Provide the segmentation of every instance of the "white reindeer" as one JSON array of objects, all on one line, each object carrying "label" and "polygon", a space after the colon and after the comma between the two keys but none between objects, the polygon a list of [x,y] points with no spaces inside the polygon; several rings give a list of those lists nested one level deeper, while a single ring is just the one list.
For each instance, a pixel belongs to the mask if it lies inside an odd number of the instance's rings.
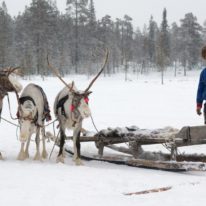
[{"label": "white reindeer", "polygon": [[[19,160],[23,160],[27,158],[29,158],[29,146],[32,134],[36,133],[35,143],[36,141],[36,153],[34,159],[35,160],[40,160],[43,158],[47,158],[47,153],[45,143],[45,130],[44,126],[45,118],[47,121],[51,119],[50,117],[50,113],[48,104],[46,96],[42,88],[37,85],[33,84],[28,84],[24,89],[20,97],[19,102],[20,102],[18,110],[18,115],[20,126],[20,134],[21,148],[19,154],[17,158]],[[40,155],[40,131],[42,134],[42,140],[43,146],[42,155]],[[26,146],[25,148],[25,144],[26,142]]]},{"label": "white reindeer", "polygon": [[[18,93],[22,90],[22,86],[19,81],[18,81],[16,77],[17,75],[21,75],[21,72],[18,67],[14,68],[8,68],[0,70],[0,117],[1,119],[1,115],[3,104],[3,99],[8,92],[12,92],[16,93],[17,99],[18,102]],[[4,159],[3,158],[0,151],[0,159]]]},{"label": "white reindeer", "polygon": [[87,89],[83,91],[77,90],[73,81],[71,84],[67,84],[61,77],[56,69],[51,66],[47,58],[49,68],[53,71],[58,78],[67,86],[61,90],[58,94],[55,100],[54,107],[54,111],[55,115],[59,122],[60,132],[60,147],[57,159],[57,162],[64,162],[63,150],[65,141],[65,129],[69,129],[73,130],[73,142],[74,154],[73,159],[76,165],[81,165],[80,152],[80,141],[79,139],[82,128],[82,123],[83,119],[89,117],[91,114],[90,109],[88,103],[88,97],[91,92],[89,90],[95,81],[99,76],[102,72],[106,65],[108,58],[108,52],[107,50],[104,63],[101,70],[99,72],[89,85]]}]

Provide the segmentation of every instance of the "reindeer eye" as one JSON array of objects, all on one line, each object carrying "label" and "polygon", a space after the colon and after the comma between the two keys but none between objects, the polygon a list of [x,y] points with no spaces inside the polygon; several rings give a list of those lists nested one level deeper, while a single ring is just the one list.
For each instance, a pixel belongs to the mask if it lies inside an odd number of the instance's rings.
[{"label": "reindeer eye", "polygon": [[89,101],[89,98],[87,97],[85,97],[84,100],[87,105]]}]

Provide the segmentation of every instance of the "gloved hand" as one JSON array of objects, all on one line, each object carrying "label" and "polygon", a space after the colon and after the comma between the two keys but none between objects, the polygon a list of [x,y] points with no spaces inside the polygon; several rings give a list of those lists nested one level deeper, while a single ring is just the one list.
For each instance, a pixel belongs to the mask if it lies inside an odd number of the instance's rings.
[{"label": "gloved hand", "polygon": [[201,115],[202,114],[201,109],[201,107],[197,107],[196,109],[196,113],[199,115]]}]

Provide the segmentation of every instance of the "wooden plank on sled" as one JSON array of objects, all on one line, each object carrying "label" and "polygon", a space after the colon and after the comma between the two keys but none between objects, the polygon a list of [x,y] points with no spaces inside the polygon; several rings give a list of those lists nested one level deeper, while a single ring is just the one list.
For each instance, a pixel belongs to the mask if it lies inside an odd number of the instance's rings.
[{"label": "wooden plank on sled", "polygon": [[[110,136],[103,138],[96,136],[80,136],[80,142],[92,142],[101,141],[107,145],[110,144],[114,144],[123,143],[131,141],[136,141],[140,144],[146,145],[153,144],[160,144],[168,142],[169,141],[164,138],[158,138],[146,137],[148,138],[142,137],[131,137],[127,139],[125,138],[126,139],[119,137],[114,137]],[[67,135],[66,140],[72,140],[73,138],[72,136],[68,136]],[[177,142],[183,143],[182,142],[182,140],[178,139],[177,138]]]},{"label": "wooden plank on sled", "polygon": [[181,129],[176,135],[175,138],[179,138],[185,140],[185,142],[188,142],[193,141],[191,142],[199,141],[203,140],[204,144],[206,141],[206,126],[204,125],[202,126],[186,126]]},{"label": "wooden plank on sled", "polygon": [[[206,169],[206,164],[204,163],[181,162],[171,161],[158,161],[139,159],[135,159],[130,156],[122,155],[113,155],[115,154],[108,155],[101,157],[101,158],[96,155],[86,154],[88,155],[81,155],[82,160],[93,161],[100,161],[107,162],[120,165],[124,165],[148,169],[161,170],[174,172],[193,171],[205,171]],[[70,154],[73,155],[73,153],[70,149],[66,147],[65,151]]]},{"label": "wooden plank on sled", "polygon": [[134,160],[129,160],[125,163],[127,163],[127,165],[132,166],[146,168],[153,169],[157,169],[169,171],[206,171],[206,164],[204,163],[183,162],[169,161],[156,161],[140,159],[132,159]]},{"label": "wooden plank on sled", "polygon": [[[202,154],[196,154],[198,153],[192,154],[178,153],[176,156],[176,161],[179,162],[187,161],[188,162],[206,162],[206,155]],[[171,154],[167,154],[162,152],[160,152],[144,151],[143,148],[140,154],[139,153],[139,158],[146,157],[150,157],[154,159],[156,157],[162,160],[166,160],[167,161],[171,160]],[[106,146],[109,148],[116,151],[127,154],[128,155],[133,155],[133,153],[131,149],[126,147],[113,145],[108,145],[110,146]]]},{"label": "wooden plank on sled", "polygon": [[[172,142],[178,147],[193,145],[206,144],[206,136],[203,138],[193,138],[193,136],[183,135],[182,132],[180,134],[178,133],[176,138],[172,139],[162,138],[153,138],[151,137],[147,138],[137,137],[128,139],[124,139],[120,137],[109,137],[102,139],[101,139],[96,136],[81,136],[80,138],[80,142],[102,142],[104,145],[105,146],[109,145],[122,143],[129,142],[129,141],[132,142],[132,141],[136,142],[141,145],[160,144],[168,143]],[[74,139],[73,138],[72,136],[69,136],[65,139],[70,140]],[[185,138],[179,138],[183,136]],[[184,134],[186,134],[185,131]],[[192,135],[194,135],[193,132]]]}]

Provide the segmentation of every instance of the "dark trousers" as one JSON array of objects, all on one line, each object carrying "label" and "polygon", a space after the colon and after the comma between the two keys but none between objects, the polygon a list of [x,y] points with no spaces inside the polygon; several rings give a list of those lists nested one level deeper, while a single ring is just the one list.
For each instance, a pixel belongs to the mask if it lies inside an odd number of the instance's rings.
[{"label": "dark trousers", "polygon": [[203,111],[204,117],[204,124],[206,124],[206,103],[204,103],[204,107]]}]

